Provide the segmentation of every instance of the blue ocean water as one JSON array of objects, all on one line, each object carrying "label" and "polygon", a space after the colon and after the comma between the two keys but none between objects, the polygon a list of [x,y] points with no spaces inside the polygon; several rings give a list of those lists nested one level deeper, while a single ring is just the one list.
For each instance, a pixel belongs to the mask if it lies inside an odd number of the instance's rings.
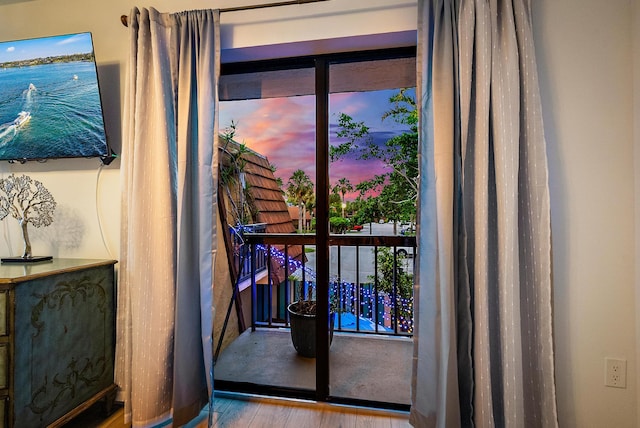
[{"label": "blue ocean water", "polygon": [[[37,159],[63,157],[85,157],[102,156],[108,154],[95,65],[90,62],[79,61],[74,62],[40,65],[16,68],[0,68],[0,159]],[[19,125],[15,122],[22,111],[30,113],[30,119]]]}]

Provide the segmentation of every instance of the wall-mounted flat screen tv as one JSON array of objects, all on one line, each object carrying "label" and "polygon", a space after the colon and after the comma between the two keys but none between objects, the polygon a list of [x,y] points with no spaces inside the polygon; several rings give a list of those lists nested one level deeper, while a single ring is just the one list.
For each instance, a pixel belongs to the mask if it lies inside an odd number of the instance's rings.
[{"label": "wall-mounted flat screen tv", "polygon": [[4,42],[0,42],[0,160],[18,161],[41,160],[56,158],[79,158],[100,157],[104,161],[111,158],[111,152],[107,142],[91,32]]}]

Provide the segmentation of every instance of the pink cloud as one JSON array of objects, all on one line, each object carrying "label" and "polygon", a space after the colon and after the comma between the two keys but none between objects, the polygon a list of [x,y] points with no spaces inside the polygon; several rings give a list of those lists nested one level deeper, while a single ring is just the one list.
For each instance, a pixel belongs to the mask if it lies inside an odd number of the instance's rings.
[{"label": "pink cloud", "polygon": [[[234,120],[237,124],[235,140],[243,143],[253,150],[266,156],[271,164],[276,165],[275,177],[280,177],[285,185],[290,177],[296,169],[303,169],[315,183],[315,98],[311,96],[225,102],[221,103],[220,124],[222,130]],[[384,166],[377,160],[367,160],[346,159],[330,164],[330,182],[333,186],[338,179],[346,176],[354,186],[362,181],[370,179],[384,171]],[[331,94],[331,122],[337,122],[337,112],[343,112],[353,116],[355,120],[362,120],[356,113],[366,111],[370,107],[355,94]],[[357,191],[346,195],[346,200],[353,200],[358,196]]]}]

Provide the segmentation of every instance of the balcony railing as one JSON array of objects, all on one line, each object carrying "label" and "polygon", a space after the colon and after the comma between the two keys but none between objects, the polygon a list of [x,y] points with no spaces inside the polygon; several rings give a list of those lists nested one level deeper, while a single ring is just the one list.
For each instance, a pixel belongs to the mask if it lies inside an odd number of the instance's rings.
[{"label": "balcony railing", "polygon": [[[233,265],[239,267],[238,272],[239,276],[238,283],[242,283],[250,279],[252,274],[251,256],[250,251],[250,246],[245,244],[244,237],[249,233],[264,233],[266,230],[266,224],[264,223],[245,225],[240,229],[233,228],[231,234],[234,247],[236,250],[233,254]],[[267,256],[265,251],[258,251],[255,256],[255,273],[261,272],[267,269]]]},{"label": "balcony railing", "polygon": [[[415,237],[399,236],[347,235],[330,235],[330,258],[321,262],[330,264],[330,279],[329,290],[331,305],[335,312],[335,330],[361,333],[411,336],[413,331],[413,293],[412,289],[416,248]],[[245,233],[243,239],[249,253],[249,274],[252,279],[252,327],[289,327],[287,306],[301,297],[314,299],[316,295],[315,268],[320,261],[315,256],[315,235],[291,234]],[[256,281],[256,272],[266,267],[268,274],[260,281]]]}]

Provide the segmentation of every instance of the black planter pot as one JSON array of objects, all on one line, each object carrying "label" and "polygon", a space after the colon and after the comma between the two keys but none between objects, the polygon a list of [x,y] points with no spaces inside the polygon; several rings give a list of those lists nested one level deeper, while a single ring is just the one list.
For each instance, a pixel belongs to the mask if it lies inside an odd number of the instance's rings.
[{"label": "black planter pot", "polygon": [[[294,347],[300,356],[311,358],[316,358],[316,315],[301,314],[297,312],[297,303],[295,302],[286,307],[289,312],[291,336]],[[330,313],[330,344],[333,338],[335,313]]]}]

